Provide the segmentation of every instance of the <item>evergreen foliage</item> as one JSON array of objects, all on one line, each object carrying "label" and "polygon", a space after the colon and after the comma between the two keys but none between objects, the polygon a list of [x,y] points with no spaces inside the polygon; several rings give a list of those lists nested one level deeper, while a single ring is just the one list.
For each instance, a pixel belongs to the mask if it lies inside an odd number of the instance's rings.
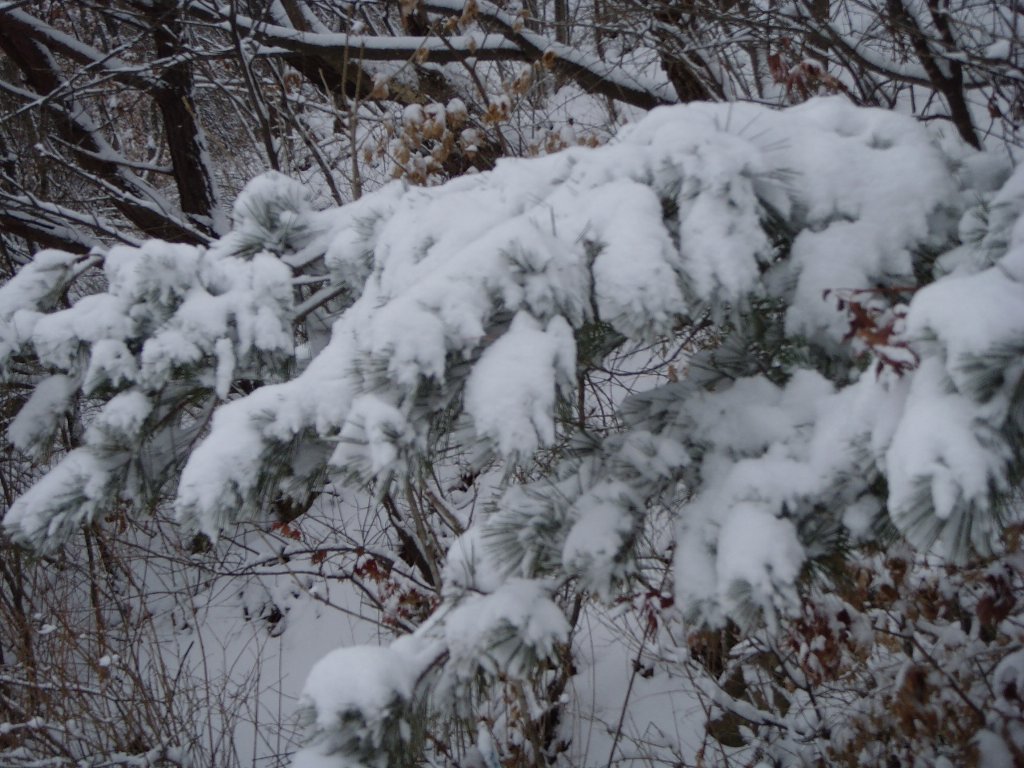
[{"label": "evergreen foliage", "polygon": [[[659,108],[600,149],[572,148],[545,158],[502,161],[495,170],[427,189],[395,183],[339,209],[313,210],[298,185],[277,174],[255,179],[235,204],[234,230],[208,247],[150,242],[79,256],[44,250],[0,291],[0,328],[5,376],[27,360],[47,371],[11,428],[12,441],[25,452],[43,454],[59,418],[74,406],[86,412],[83,439],[11,507],[3,524],[18,542],[49,552],[112,508],[153,509],[172,497],[180,521],[214,539],[236,524],[309,507],[329,487],[367,488],[381,504],[429,474],[498,478],[481,516],[451,545],[443,572],[432,576],[442,599],[426,621],[386,649],[341,648],[319,664],[307,685],[305,706],[312,739],[293,764],[301,767],[402,765],[440,747],[424,737],[431,717],[473,722],[474,705],[504,689],[535,722],[564,702],[535,700],[537,689],[554,690],[573,625],[562,609],[592,598],[609,607],[642,588],[694,630],[730,636],[719,680],[727,680],[738,643],[778,648],[818,596],[827,623],[844,612],[835,566],[896,533],[917,550],[960,564],[1000,550],[1006,530],[1020,522],[1019,485],[1024,457],[1024,176],[967,146],[939,145],[912,119],[825,98],[779,112],[749,104]],[[607,391],[610,419],[591,420],[582,384],[614,357],[649,344],[685,343],[678,363],[634,386]],[[101,262],[104,284],[62,308],[55,301],[83,267]],[[310,304],[298,293],[296,276],[315,263],[323,286]],[[783,728],[748,707],[738,715],[760,725],[765,754]],[[751,740],[723,715],[718,741],[738,749]],[[674,564],[652,588],[651,550]],[[494,759],[482,736],[474,746],[486,766]],[[305,330],[332,324],[329,340]]]}]

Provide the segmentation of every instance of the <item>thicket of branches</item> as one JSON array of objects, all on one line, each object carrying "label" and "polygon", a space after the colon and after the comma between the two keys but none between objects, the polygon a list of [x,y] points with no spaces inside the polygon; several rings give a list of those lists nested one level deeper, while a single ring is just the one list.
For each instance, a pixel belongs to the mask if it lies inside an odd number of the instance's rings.
[{"label": "thicket of branches", "polygon": [[[300,180],[312,207],[350,203],[394,178],[426,186],[491,168],[499,158],[551,154],[578,144],[601,145],[621,126],[659,105],[696,101],[750,101],[780,107],[827,94],[916,116],[949,140],[1016,157],[1024,111],[1024,10],[1011,3],[811,0],[783,4],[543,0],[386,0],[376,3],[323,0],[8,0],[0,5],[0,280],[9,281],[43,248],[67,252],[58,292],[37,299],[53,311],[105,290],[102,268],[109,247],[159,240],[208,247],[231,231],[231,204],[248,180],[269,168]],[[423,624],[442,599],[446,550],[484,511],[476,506],[503,474],[437,434],[437,468],[349,496],[323,475],[308,476],[304,494],[268,495],[266,513],[217,543],[177,528],[166,515],[177,475],[217,406],[289,377],[325,346],[331,324],[351,300],[319,254],[302,253],[304,231],[287,227],[288,203],[234,214],[267,225],[251,243],[232,241],[241,252],[257,251],[272,237],[291,276],[294,357],[271,350],[224,387],[207,380],[169,385],[161,426],[174,435],[156,482],[93,518],[62,547],[40,553],[3,540],[0,595],[0,759],[14,765],[286,765],[299,740],[293,702],[274,697],[282,682],[264,655],[307,602],[349,613],[361,639],[407,634]],[[1024,696],[1002,662],[1021,651],[1021,530],[1010,525],[994,551],[951,566],[893,535],[891,545],[844,548],[827,564],[829,590],[809,580],[798,608],[770,632],[729,622],[711,629],[686,623],[669,587],[673,546],[667,510],[653,515],[637,540],[639,567],[611,611],[574,586],[554,595],[572,626],[567,640],[523,678],[478,693],[471,711],[421,723],[426,753],[435,764],[524,766],[555,764],[585,737],[575,721],[585,716],[604,754],[588,760],[735,764],[799,753],[811,741],[830,764],[969,763],[1003,748],[1010,763],[1024,761]],[[709,320],[699,320],[656,341],[631,346],[602,326],[578,338],[581,363],[570,395],[559,406],[560,441],[515,469],[517,481],[537,480],[578,448],[567,437],[574,428],[601,437],[621,428],[616,404],[632,389],[682,378],[690,355],[716,349],[723,339]],[[77,393],[42,442],[8,439],[8,428],[51,368],[20,353],[4,363],[2,384],[4,511],[45,471],[83,442],[100,399]],[[614,711],[574,711],[581,637],[613,637],[617,656],[629,659],[625,703]],[[697,736],[661,733],[628,717],[630,697],[649,679],[693,691],[703,710],[680,714]],[[852,297],[861,337],[885,330],[862,297]],[[240,622],[228,639],[209,634],[219,610]]]}]

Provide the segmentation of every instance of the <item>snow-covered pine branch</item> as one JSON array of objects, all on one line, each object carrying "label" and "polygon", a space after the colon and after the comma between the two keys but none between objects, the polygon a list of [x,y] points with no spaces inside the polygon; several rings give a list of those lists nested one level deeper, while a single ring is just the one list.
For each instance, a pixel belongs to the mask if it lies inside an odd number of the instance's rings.
[{"label": "snow-covered pine branch", "polygon": [[[940,150],[922,126],[905,117],[828,98],[778,112],[746,103],[657,109],[600,150],[571,149],[540,159],[502,161],[496,170],[425,189],[395,183],[342,208],[314,212],[293,183],[278,175],[256,179],[236,204],[235,230],[208,249],[159,243],[113,248],[105,257],[106,288],[57,311],[53,306],[79,257],[44,251],[0,292],[4,372],[30,357],[50,372],[14,423],[12,438],[26,451],[41,444],[64,407],[82,397],[93,413],[82,443],[11,507],[4,524],[17,540],[41,548],[56,546],[71,528],[135,497],[137,489],[175,484],[178,516],[212,536],[241,519],[261,514],[279,497],[303,497],[320,478],[381,488],[429,468],[439,444],[460,446],[480,468],[493,461],[526,467],[539,450],[555,460],[538,480],[508,484],[450,553],[441,606],[430,621],[388,650],[341,650],[310,679],[306,702],[314,738],[296,766],[375,765],[390,754],[414,755],[417,713],[456,706],[478,674],[509,674],[552,653],[568,629],[550,594],[565,585],[610,599],[633,572],[632,544],[652,509],[669,509],[676,533],[674,597],[694,622],[768,624],[792,609],[812,561],[894,528],[923,548],[954,557],[986,551],[1005,523],[1020,516],[1010,496],[1020,477],[1024,420],[1024,174],[967,147]],[[669,337],[706,324],[708,343],[686,361],[686,370],[620,402],[617,432],[589,433],[563,414],[581,367],[597,363],[581,352],[583,338],[606,353],[620,343]],[[321,258],[340,299],[329,342],[303,345],[311,360],[292,361],[292,265]]]}]

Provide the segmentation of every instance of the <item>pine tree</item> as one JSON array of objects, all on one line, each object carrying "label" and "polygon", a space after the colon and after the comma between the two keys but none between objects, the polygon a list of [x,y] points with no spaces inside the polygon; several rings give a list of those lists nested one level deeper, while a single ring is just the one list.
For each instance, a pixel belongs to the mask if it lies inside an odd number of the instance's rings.
[{"label": "pine tree", "polygon": [[[580,604],[592,599],[606,605],[638,592],[679,610],[688,626],[742,637],[776,637],[811,592],[828,587],[829,566],[852,549],[902,538],[918,550],[959,562],[995,551],[1007,526],[1018,522],[1024,424],[1024,174],[966,146],[939,145],[911,119],[829,98],[777,112],[750,104],[696,105],[655,111],[602,149],[570,149],[426,189],[394,184],[339,209],[314,211],[299,186],[276,174],[254,180],[235,204],[234,230],[209,248],[151,242],[83,257],[44,251],[0,291],[0,346],[5,375],[30,358],[48,371],[12,427],[11,439],[22,451],[42,453],[60,416],[74,406],[89,413],[83,440],[10,508],[4,524],[15,539],[43,551],[114,506],[150,507],[172,501],[181,521],[213,539],[238,521],[307,508],[329,484],[368,488],[378,501],[429,476],[498,477],[485,511],[450,547],[440,581],[442,601],[425,622],[387,648],[342,648],[318,664],[305,689],[310,740],[296,767],[405,765],[445,748],[428,737],[430,722],[447,717],[470,732],[487,702],[504,695],[533,727],[557,714],[565,684],[563,658]],[[605,393],[610,416],[596,419],[585,385],[616,355],[635,356],[644,345],[677,345],[683,356],[630,388],[614,381]],[[55,301],[94,263],[101,263],[105,284],[58,310]],[[531,745],[537,765],[559,752],[555,728]],[[474,757],[493,767],[494,744],[468,733]],[[672,564],[667,581],[645,556],[652,548]]]}]

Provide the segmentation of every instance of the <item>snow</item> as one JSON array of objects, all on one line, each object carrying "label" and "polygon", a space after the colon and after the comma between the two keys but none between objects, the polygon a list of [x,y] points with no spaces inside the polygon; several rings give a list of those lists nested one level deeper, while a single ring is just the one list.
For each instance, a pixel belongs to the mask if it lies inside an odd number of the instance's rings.
[{"label": "snow", "polygon": [[219,338],[214,345],[214,352],[217,360],[215,376],[215,390],[219,398],[223,400],[227,399],[234,377],[236,361],[232,341],[227,338]]},{"label": "snow", "polygon": [[[175,492],[178,518],[214,538],[315,478],[379,491],[462,463],[495,475],[472,526],[450,545],[437,610],[416,631],[387,648],[342,648],[314,666],[303,694],[314,738],[294,759],[297,766],[365,765],[367,744],[381,754],[410,736],[402,712],[430,686],[431,706],[449,706],[483,674],[524,676],[570,638],[571,629],[553,594],[568,587],[608,602],[645,567],[635,559],[635,542],[650,535],[673,542],[672,584],[653,592],[696,625],[770,625],[796,609],[805,566],[833,546],[812,531],[867,538],[883,514],[921,551],[953,556],[987,552],[997,531],[1000,494],[1010,490],[1014,440],[1019,440],[1020,339],[1024,336],[1024,173],[1008,177],[979,161],[967,171],[911,119],[826,98],[778,112],[751,104],[693,105],[655,111],[597,150],[576,147],[536,160],[502,161],[495,170],[427,189],[395,183],[339,210],[314,211],[305,189],[275,173],[253,181],[234,207],[234,231],[207,249],[155,243],[111,249],[103,261],[108,287],[55,312],[47,304],[75,262],[67,255],[44,251],[26,271],[22,293],[0,289],[0,334],[6,355],[31,352],[51,370],[10,428],[13,441],[25,450],[41,443],[79,390],[97,400],[86,419],[85,440],[11,507],[4,524],[19,541],[47,542],[106,509],[130,486],[129,456],[174,401],[160,399],[177,386],[201,391],[183,432],[153,437],[154,453],[195,439]],[[695,333],[677,367],[610,394],[601,425],[577,429],[579,372],[606,361],[580,359],[593,336],[625,350]],[[293,268],[323,259],[330,312],[313,300],[294,307]],[[333,323],[330,339],[309,340],[294,375],[293,317],[309,312]],[[412,126],[448,118],[438,109],[408,108],[402,118]],[[258,592],[241,599],[255,611],[279,596]],[[594,676],[620,677],[592,659]],[[262,384],[240,396],[239,379]],[[440,430],[450,443],[431,455]]]},{"label": "snow", "polygon": [[907,323],[907,335],[921,338],[936,337],[947,351],[950,375],[962,380],[962,370],[972,356],[977,357],[1003,346],[1018,343],[1024,332],[1024,282],[1010,277],[1004,269],[994,267],[969,276],[956,274],[920,290],[913,298]]},{"label": "snow", "polygon": [[4,524],[13,535],[28,541],[61,541],[82,524],[90,522],[105,506],[109,477],[107,465],[87,448],[78,448],[69,453],[41,479],[11,505],[4,519]]},{"label": "snow", "polygon": [[[626,94],[639,93],[645,101],[667,103],[675,100],[674,95],[667,83],[650,79],[645,76],[629,72],[623,67],[613,65],[573,47],[554,42],[541,35],[521,28],[522,24],[517,24],[518,17],[504,10],[496,4],[482,0],[475,0],[475,12],[492,19],[515,35],[514,40],[520,44],[515,49],[525,48],[527,52],[539,54],[548,52],[572,65],[593,73],[595,81],[610,83]],[[426,7],[432,10],[443,10],[463,13],[467,5],[465,0],[427,0]]]},{"label": "snow", "polygon": [[646,332],[652,336],[666,332],[676,317],[685,312],[685,303],[679,284],[677,257],[671,240],[661,223],[662,216],[661,205],[653,189],[629,180],[610,180],[596,189],[580,195],[578,201],[587,218],[586,222],[577,223],[573,230],[583,230],[580,235],[593,241],[598,252],[592,268],[597,309],[601,317],[628,336],[641,335]]},{"label": "snow", "polygon": [[[298,376],[216,409],[211,430],[185,467],[178,490],[178,514],[212,534],[259,504],[263,469],[304,434],[333,444],[330,466],[358,480],[411,472],[427,442],[428,414],[456,405],[466,439],[484,441],[497,456],[522,459],[558,440],[558,402],[576,387],[576,334],[593,322],[606,323],[631,340],[657,339],[705,308],[736,317],[755,301],[787,303],[786,330],[811,348],[842,349],[851,317],[823,294],[894,286],[893,304],[915,280],[911,254],[951,242],[961,225],[955,209],[963,199],[950,162],[919,125],[895,114],[854,108],[840,99],[825,99],[780,112],[742,103],[655,110],[600,150],[574,148],[536,160],[502,161],[494,171],[425,190],[395,183],[342,209],[314,212],[304,188],[276,173],[252,181],[234,207],[234,231],[207,250],[153,243],[112,249],[104,262],[111,289],[49,316],[27,316],[38,355],[77,376],[87,350],[86,392],[108,385],[154,391],[182,371],[193,370],[223,401],[236,377],[272,356],[292,354],[290,268],[323,257],[331,281],[322,290],[343,303],[330,340],[312,347],[313,357]],[[864,374],[840,392],[820,374],[797,369],[784,387],[752,374],[709,392],[687,391],[670,433],[701,448],[700,481],[678,531],[703,542],[679,562],[715,562],[730,509],[761,505],[775,519],[833,493],[860,510],[874,509],[845,478],[881,467],[892,474],[891,503],[898,519],[928,483],[939,519],[953,519],[953,507],[985,504],[1005,456],[989,451],[985,429],[1000,429],[995,400],[982,412],[950,392],[940,398],[934,364],[925,361],[903,381]],[[965,357],[984,344],[1012,344],[1024,320],[1015,310],[1018,284],[994,266],[972,272],[961,268],[915,295],[897,341],[945,358],[947,374],[965,391]],[[563,564],[598,584],[610,584],[632,527],[630,507],[649,492],[639,482],[612,501],[568,517],[556,549]],[[618,464],[656,484],[675,481],[693,452],[653,431],[650,443],[622,441]],[[699,603],[721,600],[743,573],[725,566],[700,575],[681,563],[681,585]],[[994,218],[1010,227],[1018,197],[1013,181],[995,196]],[[775,250],[774,216],[793,234],[789,253]],[[990,193],[995,173],[978,160],[963,177],[978,176]],[[967,323],[949,311],[954,293],[971,316]],[[410,107],[406,121],[440,119]],[[594,483],[588,479],[575,496],[591,500]],[[36,309],[23,303],[9,306],[7,317]],[[127,353],[131,338],[143,338],[141,355]],[[938,411],[961,416],[934,426]],[[793,574],[772,562],[777,577]],[[878,354],[863,343],[856,353]]]},{"label": "snow", "polygon": [[70,407],[78,388],[78,382],[64,375],[57,374],[45,378],[38,383],[30,396],[8,428],[8,437],[14,446],[25,453],[40,454],[50,449],[49,442],[58,426]]},{"label": "snow", "polygon": [[444,323],[440,317],[416,300],[405,302],[394,302],[382,309],[373,328],[373,335],[367,340],[368,352],[373,357],[386,362],[388,370],[397,382],[412,390],[421,377],[443,381],[445,372],[446,338]]},{"label": "snow", "polygon": [[[170,305],[182,298],[193,286],[200,259],[200,252],[193,247],[150,241],[138,248],[114,246],[105,255],[103,265],[111,294],[146,300],[155,307]],[[157,316],[141,314],[146,304],[135,310],[139,320],[143,322],[158,320]]]},{"label": "snow", "polygon": [[620,482],[610,481],[598,485],[578,499],[573,506],[576,517],[565,539],[562,551],[563,565],[572,572],[580,573],[586,587],[607,599],[611,592],[613,579],[626,575],[622,561],[622,552],[626,550],[628,543],[636,533],[637,521],[634,516],[622,514],[623,508],[635,509],[639,506],[637,496],[629,486]]},{"label": "snow", "polygon": [[133,322],[125,314],[123,304],[114,296],[107,293],[83,297],[73,308],[41,317],[35,324],[32,336],[32,343],[41,361],[58,368],[71,369],[75,363],[82,342],[93,342],[105,339],[123,340],[133,334]]},{"label": "snow", "polygon": [[771,259],[772,247],[760,221],[762,210],[755,188],[757,177],[766,171],[759,150],[745,141],[736,139],[731,147],[721,145],[721,138],[710,136],[692,146],[693,163],[680,191],[679,231],[683,269],[696,294],[705,297],[715,296],[724,301],[736,302],[757,291],[756,280],[761,265]]},{"label": "snow", "polygon": [[909,249],[941,240],[955,222],[944,218],[944,209],[955,192],[954,181],[938,148],[929,140],[924,127],[890,112],[865,110],[851,112],[840,100],[813,100],[790,111],[807,118],[808,127],[818,127],[787,139],[801,150],[790,154],[788,171],[801,180],[799,202],[807,228],[794,241],[792,258],[799,273],[793,305],[788,314],[788,330],[795,333],[822,333],[838,341],[845,332],[841,316],[830,311],[822,297],[824,291],[868,289],[878,280],[884,284],[913,282]]},{"label": "snow", "polygon": [[[390,471],[401,468],[399,463],[405,453],[399,446],[415,447],[416,437],[405,416],[395,407],[375,395],[364,395],[354,398],[347,418],[339,435],[339,444],[332,457],[332,461],[339,466],[350,468],[358,467],[366,476],[383,475]],[[350,446],[357,446],[348,458],[346,450]],[[363,467],[364,457],[369,459]]]},{"label": "snow", "polygon": [[80,258],[72,254],[55,250],[42,250],[35,257],[0,288],[0,317],[4,322],[4,328],[19,311],[39,309],[46,300],[54,301],[68,279],[73,276],[73,268]]},{"label": "snow", "polygon": [[989,768],[1012,768],[1015,764],[1013,754],[1003,738],[990,730],[982,729],[977,734],[975,738],[978,750],[979,763]]},{"label": "snow", "polygon": [[145,421],[152,411],[153,405],[147,396],[136,390],[129,390],[116,395],[104,405],[101,411],[90,424],[86,434],[86,441],[90,444],[102,447],[108,441],[119,441],[130,444],[136,442],[141,432]]},{"label": "snow", "polygon": [[556,437],[553,417],[556,386],[564,389],[572,386],[575,369],[575,345],[570,327],[561,317],[554,317],[544,329],[531,315],[519,311],[506,332],[485,351],[466,383],[465,408],[474,421],[477,433],[494,441],[502,454],[528,456],[538,448],[550,445]]},{"label": "snow", "polygon": [[[552,656],[557,644],[567,639],[570,629],[562,610],[550,599],[548,587],[535,581],[510,578],[491,594],[483,595],[466,594],[448,611],[442,614],[444,643],[450,655],[455,677],[461,682],[472,683],[480,666],[493,673],[506,672],[512,675],[522,675],[540,660]],[[429,636],[431,628],[428,624],[424,632]]]},{"label": "snow", "polygon": [[[343,33],[304,32],[269,24],[259,23],[260,36],[266,43],[261,48],[262,55],[271,55],[274,46],[289,50],[318,49],[335,50],[341,48],[351,48],[358,51],[361,59],[368,61],[379,60],[390,61],[398,58],[396,51],[411,57],[421,50],[438,57],[449,59],[470,54],[481,58],[491,52],[498,58],[510,57],[519,50],[515,44],[501,35],[454,35],[432,38],[396,35],[381,36],[373,35],[351,35]],[[251,26],[255,23],[236,16],[239,26]]]},{"label": "snow", "polygon": [[312,212],[310,192],[298,182],[279,172],[267,172],[249,182],[236,199],[232,209],[232,231],[215,246],[214,250],[230,254],[255,250],[269,251],[281,255],[302,240],[304,234],[304,221]]},{"label": "snow", "polygon": [[[756,504],[746,503],[732,506],[723,523],[719,534],[717,556],[717,577],[720,584],[726,585],[745,584],[758,593],[762,602],[770,602],[781,586],[792,584],[798,575],[804,559],[804,552],[792,523],[775,515],[773,511]],[[727,601],[731,599],[731,595],[724,595]]]},{"label": "snow", "polygon": [[89,362],[82,385],[83,394],[91,395],[104,385],[115,387],[135,381],[138,374],[138,366],[134,357],[123,340],[106,338],[96,341],[92,346]]},{"label": "snow", "polygon": [[969,401],[948,393],[941,364],[936,359],[924,362],[914,377],[907,405],[887,455],[891,509],[896,520],[916,507],[917,483],[920,478],[930,478],[935,505],[935,514],[941,519],[948,518],[962,498],[965,503],[977,503],[988,494],[990,486],[1005,486],[1002,465],[1009,456],[1009,447],[1001,445],[998,435],[978,429],[977,416]]},{"label": "snow", "polygon": [[370,717],[382,715],[398,702],[407,700],[411,697],[415,681],[421,671],[415,661],[402,654],[397,645],[389,647],[356,646],[336,649],[319,660],[312,668],[301,696],[315,709],[315,726],[324,729],[331,729],[351,711],[360,711]]},{"label": "snow", "polygon": [[445,590],[457,595],[463,594],[468,591],[492,592],[498,589],[504,581],[505,573],[499,568],[490,554],[488,545],[483,536],[483,530],[479,527],[472,527],[454,541],[447,553],[442,577]]},{"label": "snow", "polygon": [[[231,510],[232,517],[244,510],[259,480],[258,468],[263,454],[263,441],[251,422],[247,408],[255,402],[242,400],[230,403],[215,412],[212,433],[193,453],[187,472],[183,474],[178,487],[178,512],[183,518],[191,509],[200,508],[207,510]],[[215,539],[228,521],[227,514],[200,517],[200,530]],[[272,402],[273,389],[263,388],[259,400]],[[227,454],[231,460],[224,460]]]}]

